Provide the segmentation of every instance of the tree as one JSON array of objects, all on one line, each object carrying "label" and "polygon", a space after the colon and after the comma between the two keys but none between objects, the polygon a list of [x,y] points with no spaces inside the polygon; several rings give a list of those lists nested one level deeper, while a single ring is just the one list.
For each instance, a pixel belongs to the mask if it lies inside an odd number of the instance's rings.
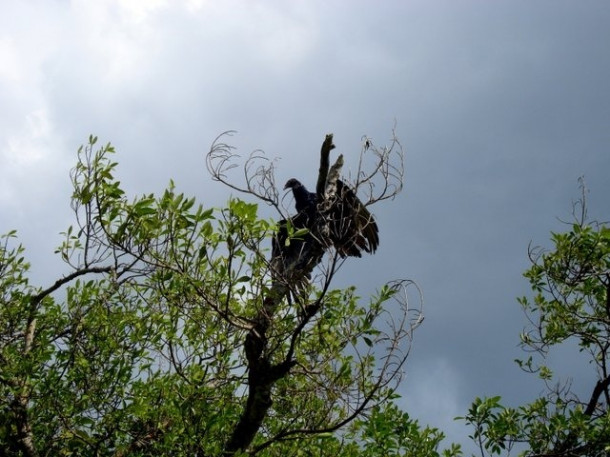
[{"label": "tree", "polygon": [[[525,350],[538,356],[517,361],[521,367],[531,373],[537,373],[547,386],[546,394],[529,404],[516,408],[503,407],[500,397],[476,399],[464,419],[475,428],[472,438],[479,444],[481,455],[498,454],[516,449],[529,456],[607,456],[610,452],[610,324],[610,228],[604,223],[588,221],[584,185],[581,181],[582,196],[574,208],[575,221],[567,233],[552,233],[553,250],[547,251],[537,248],[529,248],[532,265],[525,273],[534,293],[533,298],[522,297],[519,301],[529,319],[529,327],[521,336],[521,343]],[[594,370],[596,381],[585,398],[574,393],[569,382],[558,381],[544,359],[558,345],[575,342]]]},{"label": "tree", "polygon": [[[0,239],[0,446],[6,454],[30,456],[47,455],[334,455],[396,455],[408,446],[410,455],[434,455],[443,435],[436,429],[422,428],[393,404],[414,329],[421,323],[420,309],[411,307],[406,292],[417,289],[411,281],[395,280],[381,286],[375,296],[363,301],[354,288],[332,289],[332,279],[345,260],[331,247],[305,254],[314,260],[298,271],[291,267],[274,272],[268,249],[278,224],[258,217],[258,204],[232,197],[223,209],[205,208],[176,191],[173,181],[159,197],[148,193],[129,201],[114,175],[117,163],[110,160],[115,151],[110,144],[99,147],[94,136],[79,151],[71,177],[74,190],[71,203],[77,223],[66,230],[57,252],[70,270],[45,288],[31,284],[27,276],[29,265],[13,230]],[[354,189],[368,190],[367,206],[395,196],[402,186],[402,151],[395,137],[389,147],[378,149],[367,140],[354,182]],[[213,178],[275,207],[286,218],[274,180],[272,163],[257,153],[243,164],[247,183],[242,188],[226,178],[237,156],[219,139],[212,145],[207,162]],[[322,147],[321,175],[340,171],[340,160],[328,171],[332,137],[328,135]],[[292,231],[287,242],[294,242],[311,231]],[[364,172],[366,157],[372,157],[372,172]]]}]

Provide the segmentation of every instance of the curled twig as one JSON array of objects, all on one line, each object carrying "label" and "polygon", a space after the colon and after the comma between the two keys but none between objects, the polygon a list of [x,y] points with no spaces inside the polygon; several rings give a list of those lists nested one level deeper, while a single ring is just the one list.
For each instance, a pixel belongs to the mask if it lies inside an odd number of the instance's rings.
[{"label": "curled twig", "polygon": [[245,187],[234,184],[228,177],[228,171],[240,167],[235,161],[241,157],[235,152],[235,148],[222,140],[225,136],[232,136],[236,131],[225,131],[214,140],[206,157],[206,166],[213,179],[241,193],[249,194],[254,196],[279,210],[279,196],[276,185],[274,171],[274,161],[264,156],[264,152],[260,150],[253,151],[246,160],[242,167],[245,181]]}]

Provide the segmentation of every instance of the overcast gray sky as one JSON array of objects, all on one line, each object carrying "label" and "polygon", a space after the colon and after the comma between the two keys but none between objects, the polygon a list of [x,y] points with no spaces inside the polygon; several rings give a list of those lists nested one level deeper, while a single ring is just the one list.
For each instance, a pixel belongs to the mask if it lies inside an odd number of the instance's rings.
[{"label": "overcast gray sky", "polygon": [[[319,147],[326,133],[333,132],[339,150],[354,167],[364,133],[380,145],[388,141],[393,125],[406,151],[405,191],[397,200],[374,208],[382,236],[380,249],[374,257],[351,261],[340,280],[371,291],[389,279],[401,277],[417,280],[425,295],[425,321],[417,331],[402,390],[402,404],[412,416],[448,432],[450,440],[466,442],[466,431],[452,417],[463,414],[475,396],[501,394],[511,405],[530,400],[544,387],[520,371],[511,360],[520,355],[517,337],[526,322],[514,297],[529,293],[521,274],[526,267],[528,242],[548,246],[549,231],[564,229],[557,218],[570,219],[571,202],[579,196],[577,178],[585,176],[592,218],[610,220],[610,2],[600,1],[359,1],[53,0],[4,0],[0,22],[0,232],[18,228],[33,263],[33,277],[46,285],[59,270],[51,252],[60,241],[59,232],[71,224],[69,169],[73,166],[76,148],[92,133],[118,147],[119,175],[130,194],[159,191],[173,178],[180,190],[197,196],[205,205],[220,205],[229,197],[228,190],[210,180],[202,159],[214,137],[228,129],[240,132],[232,140],[244,155],[257,148],[279,158],[277,174],[280,183],[293,176],[314,185]],[[576,368],[575,351],[565,350],[555,359],[563,372],[573,374],[575,386],[586,385],[587,371]]]}]

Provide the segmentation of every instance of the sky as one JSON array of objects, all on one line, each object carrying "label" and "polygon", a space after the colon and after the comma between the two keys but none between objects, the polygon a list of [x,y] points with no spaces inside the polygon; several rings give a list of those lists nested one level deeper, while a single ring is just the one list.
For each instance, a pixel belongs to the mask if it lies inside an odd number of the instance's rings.
[{"label": "sky", "polygon": [[[510,406],[535,399],[545,386],[517,368],[513,360],[521,355],[518,336],[527,322],[515,298],[530,293],[522,273],[528,266],[528,243],[549,247],[550,232],[568,229],[560,220],[571,220],[572,203],[580,196],[578,177],[585,177],[590,218],[610,220],[610,3],[603,1],[409,1],[338,1],[74,0],[3,0],[0,28],[0,233],[17,228],[32,263],[32,279],[46,285],[62,267],[52,252],[71,223],[69,170],[75,164],[76,150],[92,134],[116,146],[119,178],[130,195],[161,191],[172,178],[179,189],[208,206],[221,206],[230,196],[228,189],[210,179],[203,159],[213,140],[227,129],[239,132],[229,139],[242,155],[258,149],[277,159],[277,183],[294,176],[314,187],[319,149],[326,133],[333,132],[337,149],[346,157],[346,170],[356,168],[363,134],[381,146],[390,140],[393,127],[405,150],[404,192],[396,199],[373,208],[381,234],[380,248],[372,258],[351,259],[338,280],[344,284],[356,284],[364,297],[390,279],[413,279],[423,291],[425,320],[415,333],[399,402],[413,418],[447,432],[448,439],[469,446],[465,427],[452,419],[463,414],[476,396],[501,395]],[[592,374],[569,346],[552,357],[552,364],[581,391],[591,385]]]}]

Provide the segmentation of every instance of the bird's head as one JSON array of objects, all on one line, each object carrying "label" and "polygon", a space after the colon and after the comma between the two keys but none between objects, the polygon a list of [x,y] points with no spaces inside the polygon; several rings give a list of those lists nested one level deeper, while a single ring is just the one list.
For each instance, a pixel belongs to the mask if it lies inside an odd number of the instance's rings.
[{"label": "bird's head", "polygon": [[301,182],[294,178],[290,178],[286,183],[283,190],[290,189],[288,188],[293,189],[293,190],[302,186]]}]

